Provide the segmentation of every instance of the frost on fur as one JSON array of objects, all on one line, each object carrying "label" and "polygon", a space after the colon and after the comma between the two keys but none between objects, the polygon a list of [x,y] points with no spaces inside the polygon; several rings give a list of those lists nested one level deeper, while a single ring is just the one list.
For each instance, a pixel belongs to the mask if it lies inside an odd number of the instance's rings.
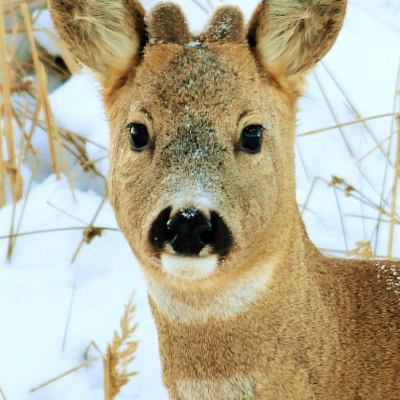
[{"label": "frost on fur", "polygon": [[156,43],[160,44],[165,43],[173,43],[182,45],[190,41],[192,37],[187,24],[186,18],[179,6],[172,3],[160,3],[154,7],[148,20],[148,27],[150,43]]}]

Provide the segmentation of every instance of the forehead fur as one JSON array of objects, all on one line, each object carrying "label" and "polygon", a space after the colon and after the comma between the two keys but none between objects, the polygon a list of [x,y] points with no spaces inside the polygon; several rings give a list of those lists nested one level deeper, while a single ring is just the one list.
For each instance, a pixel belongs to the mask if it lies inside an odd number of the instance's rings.
[{"label": "forehead fur", "polygon": [[246,35],[243,15],[239,8],[232,6],[221,6],[216,10],[211,18],[207,30],[197,37],[194,37],[190,32],[186,18],[183,12],[179,6],[173,3],[160,3],[154,7],[147,19],[149,38],[151,44],[164,44],[169,43],[183,45],[193,40],[198,40],[202,42],[213,42],[220,41],[241,42],[245,41]]},{"label": "forehead fur", "polygon": [[193,46],[150,46],[146,49],[143,66],[135,78],[136,82],[150,82],[147,86],[140,85],[141,93],[140,97],[144,107],[147,100],[149,105],[157,102],[157,106],[152,107],[156,113],[166,108],[173,111],[174,115],[181,113],[190,115],[188,107],[192,106],[198,115],[204,113],[209,114],[213,110],[222,110],[240,109],[239,103],[256,101],[257,94],[260,88],[257,84],[258,80],[258,72],[256,63],[246,43],[233,46],[228,43],[206,43]]}]

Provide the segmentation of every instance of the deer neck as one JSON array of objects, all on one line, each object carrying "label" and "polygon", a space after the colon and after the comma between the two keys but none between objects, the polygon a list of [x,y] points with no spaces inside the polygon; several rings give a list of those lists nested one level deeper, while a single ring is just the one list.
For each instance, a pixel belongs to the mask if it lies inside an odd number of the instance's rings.
[{"label": "deer neck", "polygon": [[[318,263],[322,258],[309,241],[299,217],[283,257],[269,260],[256,274],[244,276],[240,284],[214,293],[212,297],[197,295],[194,300],[185,295],[159,290],[149,282],[149,296],[158,331],[160,350],[163,367],[164,380],[169,389],[177,391],[176,398],[201,399],[186,393],[198,390],[212,392],[216,398],[226,398],[217,393],[230,393],[230,398],[260,398],[253,393],[254,382],[260,382],[259,377],[266,373],[269,377],[260,381],[267,382],[269,389],[259,387],[256,391],[271,390],[275,397],[277,388],[282,387],[282,375],[287,374],[287,385],[295,385],[300,396],[292,399],[314,398],[309,391],[309,377],[299,365],[299,356],[308,367],[315,363],[315,373],[319,376],[324,374],[318,370],[333,360],[336,322],[327,308],[309,271],[312,263]],[[286,387],[284,393],[290,393],[291,389]],[[318,349],[318,357],[313,353]]]}]

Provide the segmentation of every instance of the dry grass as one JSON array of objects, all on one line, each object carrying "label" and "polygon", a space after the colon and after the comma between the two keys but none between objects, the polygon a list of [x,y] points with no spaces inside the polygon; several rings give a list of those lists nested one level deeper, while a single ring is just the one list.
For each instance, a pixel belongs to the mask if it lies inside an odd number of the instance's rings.
[{"label": "dry grass", "polygon": [[[47,133],[48,149],[53,170],[58,180],[63,173],[67,178],[71,190],[71,194],[75,199],[74,188],[74,179],[78,178],[70,173],[71,165],[77,164],[81,166],[81,173],[93,172],[105,181],[104,176],[96,169],[96,163],[100,160],[90,160],[85,149],[87,139],[76,133],[57,127],[49,100],[48,75],[56,76],[63,81],[78,70],[77,64],[58,39],[47,32],[53,42],[59,50],[68,69],[62,67],[58,61],[42,49],[39,49],[34,38],[34,29],[31,13],[32,9],[40,12],[46,5],[46,1],[31,1],[25,2],[13,0],[0,2],[0,39],[1,81],[0,116],[3,122],[0,131],[0,208],[9,203],[13,203],[13,212],[10,227],[7,258],[11,260],[20,231],[19,230],[24,214],[17,221],[16,216],[16,203],[21,200],[26,204],[36,169],[40,163],[39,151],[31,143],[39,127]],[[27,160],[34,158],[31,168],[32,174],[30,181],[23,182],[21,170]],[[16,141],[16,126],[22,134],[20,141]],[[93,231],[94,227],[89,224],[82,231]],[[29,43],[29,53],[24,52],[24,43]],[[33,73],[36,79],[26,79]],[[7,148],[2,148],[5,141]],[[28,132],[25,126],[29,126]]]},{"label": "dry grass", "polygon": [[[345,249],[320,249],[326,253],[346,257],[365,259],[394,259],[395,243],[400,243],[400,238],[396,237],[395,227],[400,225],[400,197],[399,193],[400,165],[400,61],[396,87],[394,91],[393,110],[385,114],[368,117],[362,116],[355,105],[351,102],[344,89],[325,65],[324,67],[330,77],[341,93],[348,108],[354,116],[354,121],[340,122],[327,93],[316,72],[314,76],[328,108],[336,124],[328,127],[298,134],[297,140],[302,141],[311,135],[324,134],[337,130],[341,136],[348,152],[347,157],[351,158],[359,172],[360,178],[358,184],[347,182],[344,178],[333,176],[329,181],[320,176],[316,177],[310,186],[309,192],[304,204],[300,205],[303,215],[307,212],[313,212],[309,205],[314,196],[320,196],[321,183],[333,188],[339,212],[345,246]],[[349,132],[342,128],[357,124],[362,130],[363,136],[371,139],[375,145],[357,159],[348,139]],[[374,222],[373,232],[369,237],[365,233],[365,237],[358,241],[355,248],[350,249],[346,227],[353,223],[355,217],[369,223]],[[386,163],[384,179],[379,187],[373,184],[367,170],[363,169],[363,163],[371,157],[376,156],[377,151],[383,157]],[[360,204],[360,215],[348,214],[343,213],[342,206],[338,196],[338,192],[344,193],[345,198],[352,198]],[[373,120],[384,119],[391,118],[391,127],[386,136],[382,139],[382,132],[374,132],[368,123]],[[378,201],[365,194],[361,182],[366,183],[369,188],[380,197]],[[383,251],[382,241],[386,241],[386,251]],[[388,194],[389,178],[393,180]],[[372,211],[375,217],[367,216],[368,211]]]},{"label": "dry grass", "polygon": [[0,387],[0,395],[1,395],[3,400],[7,400],[7,399],[2,389]]},{"label": "dry grass", "polygon": [[47,381],[34,388],[32,388],[30,392],[32,393],[37,391],[61,379],[79,370],[80,369],[88,366],[96,361],[97,361],[102,357],[98,357],[93,359],[88,360],[69,370]]},{"label": "dry grass", "polygon": [[[64,81],[79,70],[76,62],[58,39],[49,35],[62,55],[67,69],[44,50],[37,46],[34,36],[35,31],[32,10],[44,10],[46,1],[28,1],[8,0],[0,2],[0,66],[1,70],[0,83],[0,117],[3,121],[0,126],[0,208],[10,203],[13,207],[12,218],[8,235],[0,238],[9,240],[7,258],[11,260],[19,236],[33,235],[57,231],[82,230],[82,240],[73,256],[74,261],[84,244],[88,244],[105,230],[117,230],[113,228],[95,226],[95,222],[106,200],[106,195],[89,222],[79,221],[81,226],[28,232],[19,232],[24,213],[17,220],[16,207],[18,201],[23,202],[23,210],[28,202],[32,181],[35,177],[35,170],[41,161],[38,151],[31,142],[39,127],[47,133],[48,148],[53,171],[59,179],[63,173],[67,178],[70,186],[72,196],[74,196],[74,177],[70,172],[70,165],[75,164],[80,165],[82,174],[93,172],[106,182],[105,177],[96,169],[96,163],[100,160],[92,160],[87,156],[86,147],[87,139],[76,133],[57,127],[49,100],[48,75],[53,75]],[[121,334],[116,333],[112,342],[105,356],[85,361],[76,367],[31,390],[36,391],[85,367],[100,359],[104,362],[105,397],[112,400],[121,388],[135,373],[127,373],[127,364],[132,359],[137,343],[128,341],[130,334],[136,329],[130,325],[134,310],[131,297],[121,323]],[[29,181],[23,183],[21,169],[30,157],[35,160],[31,166],[32,174]],[[16,142],[15,127],[22,131],[21,140]],[[25,54],[21,43],[29,43],[29,52]],[[50,198],[48,202],[62,213],[68,213],[52,203]],[[5,399],[5,395],[0,388],[0,398]],[[25,79],[33,73],[36,79]],[[24,127],[29,122],[29,131]],[[7,148],[2,147],[4,139]],[[103,147],[92,142],[94,146]]]},{"label": "dry grass", "polygon": [[[35,392],[101,359],[103,362],[103,372],[104,392],[105,400],[114,400],[119,393],[122,387],[128,383],[131,377],[137,375],[137,372],[128,372],[129,364],[134,360],[137,347],[139,342],[131,340],[131,336],[135,332],[137,325],[132,324],[136,308],[133,303],[134,292],[130,298],[120,321],[120,332],[114,331],[113,341],[107,345],[107,350],[105,356],[96,343],[92,341],[85,353],[87,353],[90,347],[94,347],[100,356],[83,362],[77,366],[47,381],[32,389],[31,392]],[[0,393],[5,397],[0,387]]]},{"label": "dry grass", "polygon": [[134,293],[125,308],[124,314],[120,322],[121,333],[115,331],[112,343],[108,345],[106,354],[104,360],[105,400],[113,400],[118,394],[123,386],[128,383],[131,377],[137,375],[137,372],[128,372],[129,364],[133,361],[135,352],[138,345],[138,341],[131,341],[130,338],[136,329],[137,325],[132,325],[133,316],[136,308],[133,304]]}]

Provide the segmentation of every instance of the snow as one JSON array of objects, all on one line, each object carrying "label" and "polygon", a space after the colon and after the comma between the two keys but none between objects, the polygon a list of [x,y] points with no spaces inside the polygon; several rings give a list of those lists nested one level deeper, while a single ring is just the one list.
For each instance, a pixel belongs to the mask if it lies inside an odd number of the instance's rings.
[{"label": "snow", "polygon": [[[382,3],[374,8],[380,11],[381,18],[377,19],[372,15],[359,8],[357,1],[349,5],[344,26],[335,45],[315,71],[328,96],[339,122],[353,121],[354,117],[347,101],[326,71],[329,70],[342,87],[362,118],[388,113],[392,112],[400,54],[400,33],[395,33],[391,27],[384,22],[385,15],[390,22],[392,18],[391,8]],[[350,156],[349,151],[337,130],[297,139],[297,144],[304,159],[309,177],[305,177],[304,169],[298,168],[298,200],[301,205],[309,193],[309,182],[319,175],[329,181],[332,175],[339,176],[361,190],[365,196],[379,204],[380,192],[385,170],[385,161],[383,156],[378,150],[358,165],[366,178],[362,179],[354,161],[359,159],[376,145],[358,126],[344,128],[344,132],[355,157]],[[318,184],[310,206],[311,212],[305,212],[304,217],[311,237],[321,248],[355,248],[358,241],[371,239],[373,223],[364,222],[358,218],[346,219],[344,228],[350,240],[346,245],[338,212],[338,205],[332,188],[328,188],[325,184]],[[314,75],[310,75],[305,98],[301,102],[298,133],[301,133],[336,124],[330,113]],[[366,122],[378,141],[384,140],[391,131],[392,118],[385,118]],[[361,204],[338,193],[343,213],[376,216],[368,207],[363,208]],[[378,254],[386,254],[387,239],[382,231],[378,248]],[[384,193],[387,198],[394,178],[391,173]],[[318,151],[310,151],[306,149],[318,149]],[[371,188],[369,182],[373,185],[375,190]]]},{"label": "snow", "polygon": [[[82,230],[67,230],[18,237],[11,263],[6,261],[8,240],[0,240],[0,386],[9,400],[41,399],[96,400],[103,398],[101,360],[33,393],[29,390],[83,362],[86,348],[92,340],[103,350],[117,328],[126,303],[134,290],[135,296],[137,330],[133,338],[140,341],[136,358],[130,369],[141,372],[121,391],[120,399],[161,400],[169,398],[162,384],[156,332],[147,301],[146,287],[138,265],[121,233],[116,230],[117,226],[110,204],[106,201],[95,220],[95,226],[111,228],[82,247],[73,265],[71,260],[82,240]],[[343,29],[336,44],[308,80],[305,97],[301,100],[298,129],[299,134],[336,124],[318,84],[318,79],[324,88],[338,121],[347,122],[355,119],[346,95],[363,118],[392,112],[400,52],[400,30],[398,26],[400,3],[394,0],[351,0]],[[354,157],[337,129],[297,139],[297,164],[298,200],[301,208],[308,196],[315,176],[331,181],[333,175],[344,179],[369,199],[379,201],[386,160],[379,150],[358,164],[365,178],[361,174],[355,162],[375,146],[374,140],[357,125],[342,128]],[[52,176],[45,132],[37,127],[32,144],[40,150],[41,164],[35,175],[25,209],[23,200],[16,206],[15,227],[21,221],[19,232],[84,227],[91,222],[101,204],[105,190],[104,183],[93,174],[83,173],[79,166],[72,172],[78,176],[74,200],[65,177],[58,181]],[[90,159],[99,160],[95,166],[107,177],[108,128],[97,85],[89,73],[83,70],[49,95],[57,125],[78,133],[89,140],[84,146]],[[339,215],[339,205],[343,215],[366,215],[376,219],[377,212],[337,190],[318,180],[303,216],[311,238],[321,249],[354,249],[359,241],[371,239],[375,222],[347,216],[342,227]],[[180,0],[193,30],[200,30],[208,16],[191,1]],[[390,117],[366,122],[378,141],[384,140],[392,130]],[[0,237],[8,235],[14,209],[10,204],[0,210]],[[36,21],[35,27],[55,34],[48,13],[44,10]],[[52,54],[57,55],[58,51],[46,33],[35,33],[37,40]],[[259,0],[236,0],[229,2],[241,6],[249,18]],[[384,223],[378,244],[378,253],[387,254],[388,228]],[[384,194],[387,198],[393,179],[393,171],[389,172]],[[29,183],[32,163],[23,169],[24,180]],[[331,73],[344,90],[345,96],[337,87],[327,71]],[[97,351],[90,349],[88,358],[98,357]],[[159,0],[143,2],[148,9]],[[394,256],[400,257],[400,247],[397,243]]]},{"label": "snow", "polygon": [[55,38],[58,38],[58,34],[56,31],[51,18],[49,10],[45,9],[46,10],[35,11],[32,16],[34,23],[34,36],[37,42],[50,54],[54,56],[59,56],[60,54],[59,50],[55,43],[56,43]]},{"label": "snow", "polygon": [[202,42],[197,41],[191,41],[187,43],[186,46],[187,47],[196,47],[202,44],[200,43]]}]

